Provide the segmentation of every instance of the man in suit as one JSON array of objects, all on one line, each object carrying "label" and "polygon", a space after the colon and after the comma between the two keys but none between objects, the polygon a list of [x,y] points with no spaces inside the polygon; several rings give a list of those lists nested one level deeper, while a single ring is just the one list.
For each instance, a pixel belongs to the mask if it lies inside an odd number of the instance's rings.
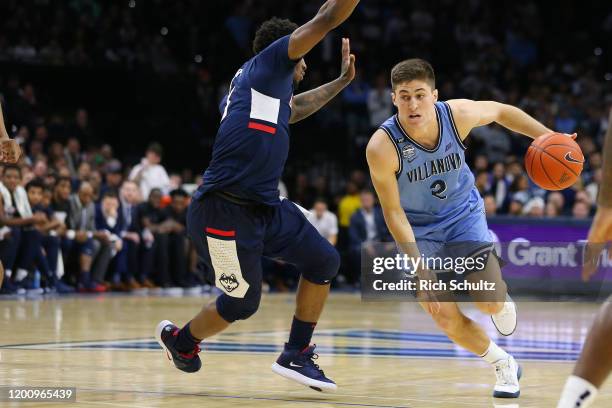
[{"label": "man in suit", "polygon": [[361,252],[362,248],[368,251],[373,251],[373,243],[379,242],[390,241],[390,236],[381,209],[375,205],[375,197],[373,192],[369,190],[363,190],[360,195],[361,208],[352,215],[349,226],[349,249],[350,269],[352,276],[347,276],[348,281],[353,283],[358,280],[358,274],[360,270]]}]

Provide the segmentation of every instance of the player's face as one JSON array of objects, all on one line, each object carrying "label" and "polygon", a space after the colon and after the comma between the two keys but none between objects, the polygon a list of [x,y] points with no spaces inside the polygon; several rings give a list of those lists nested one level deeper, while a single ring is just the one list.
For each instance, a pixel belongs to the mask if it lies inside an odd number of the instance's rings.
[{"label": "player's face", "polygon": [[296,65],[294,71],[294,75],[293,79],[294,83],[294,88],[297,88],[297,86],[304,78],[307,67],[307,66],[303,57]]},{"label": "player's face", "polygon": [[403,122],[411,126],[418,127],[427,125],[432,121],[436,121],[435,107],[434,103],[437,101],[438,95],[437,90],[431,88],[429,84],[422,80],[412,80],[412,81],[400,83],[392,92],[392,99],[394,104],[397,108]]}]

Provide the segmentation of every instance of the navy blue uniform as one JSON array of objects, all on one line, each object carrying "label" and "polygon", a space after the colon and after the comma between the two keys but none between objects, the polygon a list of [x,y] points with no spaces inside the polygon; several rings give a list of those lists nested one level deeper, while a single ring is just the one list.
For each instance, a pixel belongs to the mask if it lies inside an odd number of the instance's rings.
[{"label": "navy blue uniform", "polygon": [[328,284],[338,272],[339,257],[333,246],[321,237],[293,202],[279,199],[278,185],[289,151],[289,122],[293,89],[293,75],[296,62],[288,58],[289,35],[274,42],[243,65],[232,79],[228,93],[221,104],[222,117],[213,148],[212,160],[204,174],[202,186],[195,192],[187,214],[187,230],[201,259],[207,267],[210,281],[224,292],[217,300],[217,310],[224,319],[230,322],[247,318],[257,310],[261,294],[262,275],[261,256],[280,258],[296,265],[304,277],[313,283]]}]

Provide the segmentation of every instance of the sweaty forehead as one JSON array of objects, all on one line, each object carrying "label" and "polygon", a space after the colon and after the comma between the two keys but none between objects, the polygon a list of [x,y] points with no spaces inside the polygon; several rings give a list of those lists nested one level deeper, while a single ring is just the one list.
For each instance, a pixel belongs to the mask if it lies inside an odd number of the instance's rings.
[{"label": "sweaty forehead", "polygon": [[413,80],[408,82],[403,82],[397,85],[396,86],[394,91],[397,93],[406,93],[411,94],[415,93],[419,91],[431,92],[432,90],[430,86],[427,82],[420,80]]}]

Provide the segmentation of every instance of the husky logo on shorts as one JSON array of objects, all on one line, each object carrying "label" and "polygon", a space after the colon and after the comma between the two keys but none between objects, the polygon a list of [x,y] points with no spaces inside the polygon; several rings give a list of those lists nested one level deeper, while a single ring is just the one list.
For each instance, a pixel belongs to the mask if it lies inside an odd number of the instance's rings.
[{"label": "husky logo on shorts", "polygon": [[402,156],[403,158],[408,160],[408,162],[412,162],[416,157],[416,152],[414,147],[410,145],[408,145],[402,148]]},{"label": "husky logo on shorts", "polygon": [[231,292],[239,286],[239,283],[234,273],[228,276],[224,273],[223,272],[219,278],[220,285],[221,284],[225,288],[227,292]]}]

